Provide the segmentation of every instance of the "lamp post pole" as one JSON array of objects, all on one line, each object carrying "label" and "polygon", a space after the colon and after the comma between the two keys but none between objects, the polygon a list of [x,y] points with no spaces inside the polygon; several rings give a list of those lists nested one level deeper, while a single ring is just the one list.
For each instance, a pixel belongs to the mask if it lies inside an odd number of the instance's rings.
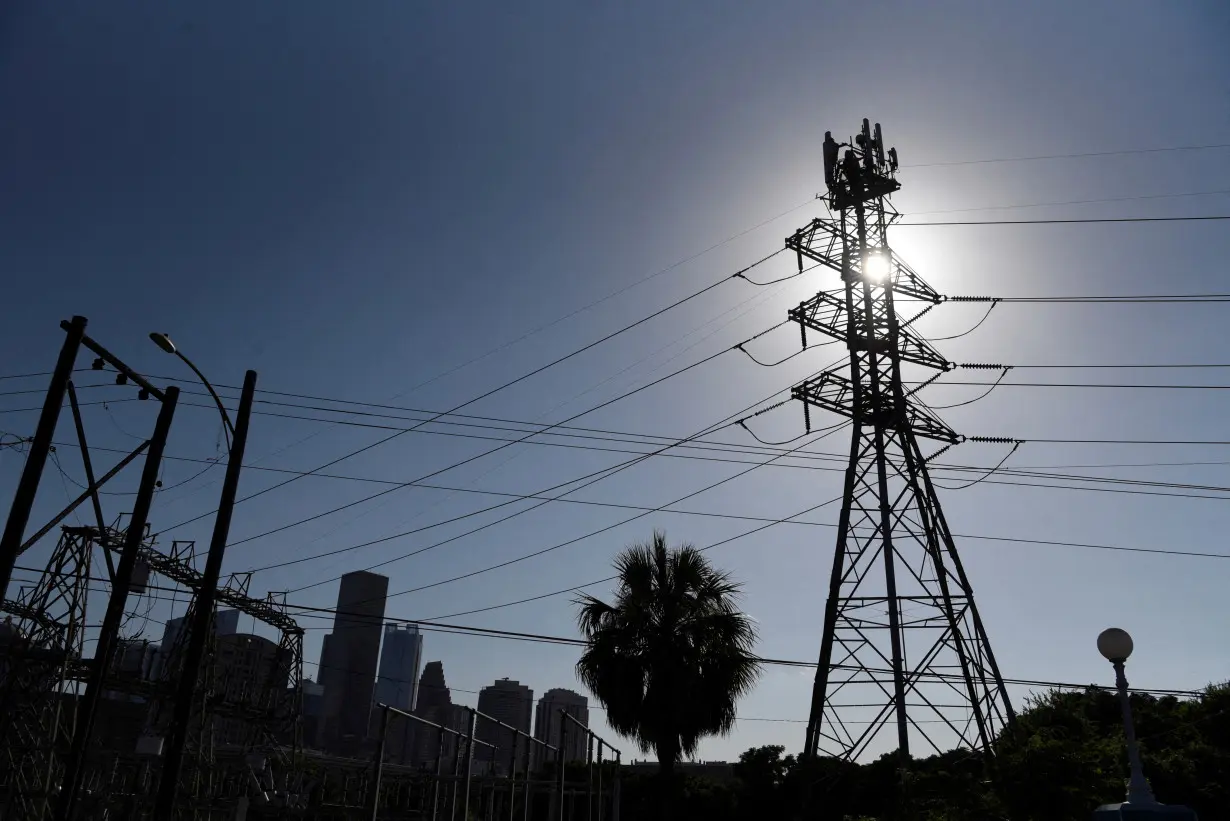
[{"label": "lamp post pole", "polygon": [[1112,660],[1116,675],[1116,687],[1121,705],[1130,770],[1130,775],[1127,793],[1127,803],[1137,806],[1151,806],[1156,804],[1150,785],[1144,774],[1139,748],[1135,733],[1124,663],[1124,659]]},{"label": "lamp post pole", "polygon": [[1144,774],[1139,747],[1135,733],[1125,670],[1125,664],[1134,647],[1131,636],[1123,629],[1109,628],[1098,635],[1097,644],[1099,652],[1112,664],[1115,671],[1117,696],[1120,702],[1130,769],[1126,801],[1117,805],[1103,805],[1094,812],[1095,821],[1110,821],[1114,819],[1139,819],[1164,818],[1173,821],[1196,821],[1196,814],[1188,808],[1180,805],[1165,805],[1158,803]]},{"label": "lamp post pole", "polygon": [[224,407],[213,388],[194,364],[178,350],[165,334],[151,334],[151,339],[166,352],[175,354],[186,363],[201,380],[215,400],[227,429],[232,431],[226,472],[206,563],[197,593],[192,622],[188,626],[187,641],[175,694],[173,713],[155,805],[155,817],[169,821],[174,817],[175,802],[195,697],[215,609],[218,587],[247,439],[257,374],[249,369],[245,375],[236,422],[233,427]]}]

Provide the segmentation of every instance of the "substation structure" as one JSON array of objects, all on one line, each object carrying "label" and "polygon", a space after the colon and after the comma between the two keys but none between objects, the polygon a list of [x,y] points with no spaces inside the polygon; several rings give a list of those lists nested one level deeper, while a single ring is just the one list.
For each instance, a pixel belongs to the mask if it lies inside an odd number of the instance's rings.
[{"label": "substation structure", "polygon": [[[85,334],[85,317],[60,323],[66,335],[36,429],[28,444],[26,460],[0,544],[0,821],[247,821],[294,818],[315,821],[369,819],[619,821],[620,753],[565,712],[563,733],[583,733],[587,746],[584,760],[560,762],[561,750],[508,726],[505,750],[474,737],[476,721],[500,722],[469,708],[456,708],[467,726],[445,727],[381,704],[380,730],[365,741],[360,758],[343,758],[303,746],[303,630],[289,614],[284,593],[249,596],[250,574],[219,575],[255,384],[255,372],[248,372],[235,426],[214,394],[233,440],[211,545],[199,571],[197,543],[180,539],[163,550],[149,524],[162,458],[179,393],[176,387],[157,388]],[[94,352],[93,371],[115,370],[116,383],[139,389],[138,399],[157,399],[160,411],[151,435],[97,479],[72,378],[81,346]],[[30,536],[25,535],[65,399],[71,406],[87,489]],[[100,488],[144,455],[141,480],[130,512],[105,521]],[[186,605],[177,629],[165,631],[158,652],[138,632],[158,599]],[[404,740],[410,725],[430,754],[407,758]],[[236,612],[249,632],[219,629],[219,614]],[[385,747],[390,721],[403,727],[401,754]],[[88,501],[93,524],[65,526],[64,521]],[[33,560],[56,530],[60,533],[45,562]],[[491,753],[475,762],[475,750],[486,745]],[[15,570],[35,579],[12,580]]]},{"label": "substation structure", "polygon": [[[37,583],[19,588],[16,596],[0,605],[9,618],[0,641],[0,737],[3,741],[0,762],[0,818],[49,819],[63,782],[84,689],[95,660],[87,657],[85,644],[90,582],[106,581],[90,577],[97,551],[117,551],[126,535],[119,527],[65,527]],[[306,803],[300,716],[303,632],[276,596],[260,599],[246,595],[247,578],[233,575],[215,595],[218,603],[270,628],[281,638],[257,654],[258,674],[249,665],[236,665],[223,639],[211,635],[206,663],[202,665],[180,779],[179,810],[185,818],[236,818],[237,807],[258,803],[281,807]],[[148,641],[120,639],[108,667],[86,753],[74,818],[150,818],[187,634],[181,629],[175,642],[147,662]],[[148,534],[141,541],[129,615],[139,617],[141,596],[176,589],[156,584],[161,577],[187,592],[189,622],[201,576],[194,568],[195,543],[174,542],[168,554],[160,552]]]}]

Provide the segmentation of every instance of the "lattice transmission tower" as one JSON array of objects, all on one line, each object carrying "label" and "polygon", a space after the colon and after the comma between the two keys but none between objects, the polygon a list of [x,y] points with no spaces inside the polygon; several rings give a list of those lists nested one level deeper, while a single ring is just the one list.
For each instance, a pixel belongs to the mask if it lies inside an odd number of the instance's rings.
[{"label": "lattice transmission tower", "polygon": [[[788,313],[800,326],[805,347],[808,328],[847,344],[848,361],[792,388],[793,397],[802,401],[808,428],[813,405],[851,419],[852,437],[804,753],[848,758],[896,749],[905,762],[913,752],[928,754],[958,747],[989,752],[996,735],[1015,718],[968,580],[931,479],[919,441],[933,440],[944,450],[963,440],[915,396],[919,388],[954,367],[910,325],[944,299],[892,251],[886,238],[889,225],[900,216],[886,198],[900,188],[896,148],[885,150],[880,126],[864,119],[859,136],[840,144],[827,132],[823,149],[830,218],[816,219],[785,240],[802,270],[805,257],[840,274],[844,289],[820,293]],[[903,384],[902,367],[912,367],[920,375],[912,391]],[[897,301],[922,309],[903,322],[898,316]]]}]

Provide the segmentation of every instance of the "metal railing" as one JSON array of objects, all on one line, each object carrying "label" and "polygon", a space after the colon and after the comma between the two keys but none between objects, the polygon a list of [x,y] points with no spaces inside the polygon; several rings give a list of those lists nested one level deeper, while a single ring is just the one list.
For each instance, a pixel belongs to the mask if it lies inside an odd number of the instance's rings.
[{"label": "metal railing", "polygon": [[[404,817],[409,811],[431,821],[468,821],[475,817],[491,821],[526,821],[541,816],[541,798],[548,797],[547,818],[557,821],[619,821],[621,752],[562,708],[558,747],[475,709],[464,706],[463,729],[444,726],[380,702],[379,734],[365,791],[364,819]],[[437,741],[433,772],[392,765],[385,761],[391,721],[409,720],[418,731],[434,732]],[[511,737],[511,743],[504,748],[476,736],[478,720],[485,721],[499,736]],[[568,737],[577,731],[586,734],[582,758],[568,758]],[[482,772],[475,773],[475,747],[491,750]],[[451,774],[443,772],[448,739],[453,742]],[[507,754],[507,773],[500,773],[503,752]],[[604,752],[614,753],[614,758],[604,758]],[[418,794],[413,798],[409,795],[417,786]],[[442,787],[449,789],[441,801]]]}]

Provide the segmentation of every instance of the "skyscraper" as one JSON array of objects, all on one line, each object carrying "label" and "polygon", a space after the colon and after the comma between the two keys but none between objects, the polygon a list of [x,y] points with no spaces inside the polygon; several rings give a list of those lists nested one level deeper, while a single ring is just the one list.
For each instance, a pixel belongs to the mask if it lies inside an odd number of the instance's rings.
[{"label": "skyscraper", "polygon": [[385,625],[380,656],[379,673],[375,690],[375,701],[407,711],[414,710],[419,682],[418,678],[422,655],[423,638],[416,626],[406,625],[404,631],[396,624]]},{"label": "skyscraper", "polygon": [[[424,667],[417,688],[418,692],[414,712],[416,716],[441,726],[452,727],[455,723],[455,712],[451,699],[451,693],[446,683],[442,663],[438,661],[430,661]],[[435,762],[438,753],[442,753],[442,757],[451,757],[455,745],[452,738],[447,733],[441,743],[438,731],[424,725],[414,727],[411,759],[414,764],[427,764]]]},{"label": "skyscraper", "polygon": [[364,571],[345,574],[341,580],[333,630],[325,639],[318,681],[325,687],[319,744],[328,751],[343,755],[358,755],[367,737],[389,577]]},{"label": "skyscraper", "polygon": [[[526,734],[530,734],[533,709],[533,691],[528,687],[506,677],[481,690],[478,699],[478,711]],[[499,748],[498,760],[490,747],[475,747],[475,757],[480,760],[494,761],[497,772],[506,772],[515,743],[517,751],[517,768],[524,768],[528,759],[530,742],[522,738],[519,742],[514,732],[480,716],[477,720],[476,737]]]},{"label": "skyscraper", "polygon": [[[536,710],[534,737],[557,748],[560,746],[561,726],[565,720],[560,711],[565,711],[588,728],[588,701],[586,697],[568,689],[556,688],[548,691],[538,702]],[[569,722],[564,745],[565,761],[585,761],[587,754],[587,738],[574,723]],[[552,759],[551,754],[535,744],[535,768]]]}]

